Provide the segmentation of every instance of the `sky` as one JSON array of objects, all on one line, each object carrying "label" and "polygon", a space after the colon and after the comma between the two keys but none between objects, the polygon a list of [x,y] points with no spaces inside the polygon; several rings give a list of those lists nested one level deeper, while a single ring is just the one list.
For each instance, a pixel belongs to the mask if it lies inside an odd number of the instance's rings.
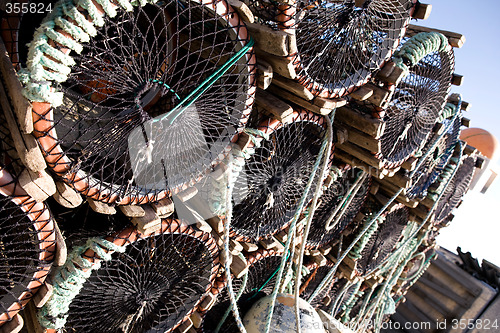
[{"label": "sky", "polygon": [[[471,120],[471,127],[479,127],[487,130],[500,139],[500,93],[498,81],[500,77],[500,62],[495,62],[500,56],[500,42],[497,38],[500,34],[500,21],[497,16],[500,11],[500,0],[432,0],[426,1],[422,0],[423,3],[431,3],[433,7],[429,19],[411,23],[460,33],[466,36],[466,41],[463,47],[455,50],[455,73],[464,75],[464,81],[461,87],[453,86],[452,92],[461,93],[463,100],[471,104],[471,110],[463,114]],[[485,194],[480,194],[477,190],[469,192],[465,197],[461,206],[453,212],[455,216],[449,227],[442,229],[441,234],[437,239],[438,244],[454,252],[459,245],[463,252],[469,252],[480,261],[484,258],[500,267],[500,176],[496,180]]]}]

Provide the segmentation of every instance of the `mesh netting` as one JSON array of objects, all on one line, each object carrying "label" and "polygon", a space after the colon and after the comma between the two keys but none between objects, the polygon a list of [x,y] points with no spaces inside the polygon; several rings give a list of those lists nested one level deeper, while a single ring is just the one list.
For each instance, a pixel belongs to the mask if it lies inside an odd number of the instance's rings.
[{"label": "mesh netting", "polygon": [[[175,220],[163,220],[162,232],[149,236],[142,236],[132,229],[128,229],[109,239],[116,244],[128,244],[124,253],[114,253],[111,261],[103,261],[100,268],[94,270],[70,305],[65,330],[67,332],[170,332],[184,320],[194,309],[213,283],[218,267],[218,250],[214,240],[209,234],[197,231]],[[97,255],[91,250],[87,250],[83,256],[92,261]]]},{"label": "mesh netting", "polygon": [[405,228],[408,222],[409,214],[408,209],[401,205],[397,205],[390,211],[383,214],[383,222],[380,224],[375,232],[371,234],[363,249],[360,253],[361,257],[357,261],[356,269],[363,275],[373,270],[389,256],[400,239]]},{"label": "mesh netting", "polygon": [[451,47],[439,52],[430,52],[417,63],[409,68],[409,73],[396,87],[394,94],[385,112],[384,120],[387,125],[381,138],[381,149],[380,158],[388,168],[397,167],[423,146],[444,106],[451,84],[451,79],[454,68],[454,56]]},{"label": "mesh netting", "polygon": [[[310,248],[317,247],[327,244],[338,238],[344,229],[349,225],[360,210],[366,198],[371,182],[370,177],[363,178],[359,187],[356,193],[354,193],[356,181],[363,175],[361,170],[346,165],[341,172],[320,198],[320,203],[316,210],[312,220],[306,246]],[[326,225],[331,225],[331,230],[326,230]],[[344,205],[348,205],[344,211]],[[349,201],[352,195],[355,196]]]},{"label": "mesh netting", "polygon": [[448,185],[444,190],[443,194],[436,206],[436,215],[434,223],[438,224],[448,216],[451,212],[451,211],[457,207],[466,193],[471,183],[474,174],[476,158],[468,155],[462,162],[454,176]]},{"label": "mesh netting", "polygon": [[[134,5],[130,12],[118,8],[116,17],[103,16],[104,23],[88,43],[83,43],[80,54],[71,50],[69,54],[75,63],[66,79],[60,83],[46,79],[57,91],[63,93],[62,105],[50,107],[45,103],[33,102],[35,134],[45,154],[49,167],[78,190],[95,199],[122,204],[152,201],[177,192],[196,181],[227,154],[231,140],[245,126],[253,99],[254,89],[254,56],[246,51],[250,44],[246,29],[234,12],[223,1],[203,4],[194,1],[162,1],[142,6]],[[28,75],[50,77],[46,70],[28,60]],[[77,6],[78,10],[89,20],[89,13]],[[33,79],[26,84],[28,89],[35,83]],[[51,37],[41,36],[53,44]],[[39,95],[30,99],[40,101]],[[35,33],[35,40],[41,37]]]},{"label": "mesh netting", "polygon": [[[253,304],[261,298],[271,294],[275,284],[275,275],[281,262],[282,254],[272,250],[268,251],[260,250],[248,259],[249,267],[247,281],[245,288],[238,302],[238,307],[242,318]],[[216,304],[205,314],[202,326],[199,331],[206,333],[214,332],[224,314],[231,304],[226,287],[218,296]],[[219,331],[220,333],[233,333],[238,331],[237,325],[231,312]],[[234,291],[236,295],[240,291],[243,284],[243,278],[232,279]]]},{"label": "mesh netting", "polygon": [[[263,139],[260,147],[255,149],[255,153],[246,161],[244,168],[237,177],[234,188],[233,195],[234,210],[231,228],[232,234],[243,240],[252,241],[271,236],[287,226],[294,215],[310,176],[325,134],[324,119],[320,116],[303,111],[299,113],[294,113],[292,122],[285,123],[272,119],[266,119],[260,122],[258,129],[269,135],[269,140]],[[308,198],[312,198],[315,187],[314,184],[308,194]]]},{"label": "mesh netting", "polygon": [[38,203],[23,190],[17,181],[20,170],[20,162],[17,157],[6,124],[3,112],[0,108],[0,325],[11,319],[33,296],[44,281],[50,269],[55,253],[56,242],[55,238],[54,223],[51,215],[44,203]]},{"label": "mesh netting", "polygon": [[399,43],[403,36],[410,19],[410,14],[413,9],[413,1],[407,0],[388,1],[382,0],[365,1],[362,7],[355,7],[355,0],[345,1],[306,1],[302,8],[298,11],[296,25],[297,54],[294,58],[294,64],[297,70],[299,81],[314,93],[323,97],[333,98],[342,96],[350,92],[356,87],[366,83],[372,73],[381,67],[384,61],[388,59]]},{"label": "mesh netting", "polygon": [[[309,298],[325,277],[329,272],[333,266],[332,262],[328,262],[325,266],[316,267],[311,270],[310,274],[306,275],[303,279],[303,284],[301,287],[301,294],[300,296],[302,299],[309,300]],[[329,295],[331,289],[335,282],[335,281],[328,286],[323,289],[310,303],[314,308],[317,308],[324,305],[324,300],[325,296]]]},{"label": "mesh netting", "polygon": [[279,3],[267,0],[245,0],[259,23],[294,34],[296,38],[296,52],[290,55],[297,73],[297,79],[314,94],[322,97],[333,98],[344,96],[357,87],[367,82],[372,73],[376,70],[389,58],[403,36],[410,19],[410,14],[413,9],[413,1],[409,0],[386,1],[382,0],[365,1],[363,7],[355,7],[355,0],[335,1],[299,1],[294,4]]},{"label": "mesh netting", "polygon": [[[413,174],[411,187],[406,191],[406,196],[411,199],[418,198],[423,199],[427,194],[427,190],[431,184],[435,181],[449,160],[453,152],[455,145],[459,139],[461,123],[461,116],[458,116],[454,121],[447,133],[439,141],[432,151],[418,169]],[[426,144],[422,150],[421,155],[426,154],[434,143],[434,139],[430,139]],[[450,119],[445,119],[443,122],[444,126],[448,126]]]}]

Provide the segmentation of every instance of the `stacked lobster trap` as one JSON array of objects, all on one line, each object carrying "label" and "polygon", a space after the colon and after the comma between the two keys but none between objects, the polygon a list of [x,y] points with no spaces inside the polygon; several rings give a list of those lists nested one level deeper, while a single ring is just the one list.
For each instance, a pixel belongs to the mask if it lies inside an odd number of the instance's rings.
[{"label": "stacked lobster trap", "polygon": [[[280,292],[300,296],[319,312],[323,321],[348,324],[360,331],[377,330],[435,256],[435,237],[451,220],[482,160],[480,153],[459,140],[460,127],[469,123],[461,114],[469,105],[450,91],[451,84],[460,84],[461,76],[454,73],[454,48],[461,47],[466,39],[460,34],[413,25],[410,20],[427,18],[432,7],[414,0],[271,1],[263,0],[52,0],[0,1],[0,130],[1,156],[0,255],[0,332],[244,332],[249,320],[242,320],[256,302],[269,297],[273,306]],[[263,323],[267,333],[271,329],[272,305]]]}]

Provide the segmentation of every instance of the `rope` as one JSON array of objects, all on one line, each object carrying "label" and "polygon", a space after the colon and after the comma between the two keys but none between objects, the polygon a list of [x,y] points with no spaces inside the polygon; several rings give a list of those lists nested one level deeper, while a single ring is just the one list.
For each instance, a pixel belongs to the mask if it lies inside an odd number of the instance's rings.
[{"label": "rope", "polygon": [[[305,250],[306,243],[315,211],[316,211],[318,199],[322,192],[322,188],[321,183],[323,179],[323,175],[327,174],[329,160],[328,156],[325,156],[322,168],[321,175],[318,179],[319,184],[316,187],[315,191],[310,208],[309,214],[307,218],[302,240],[299,254],[298,259],[297,267],[302,267],[303,263],[303,258]],[[301,275],[302,271],[298,268],[295,280],[295,288],[294,292],[295,308],[295,313],[297,325],[296,326],[296,332],[301,333],[300,318],[299,297],[300,293]],[[331,151],[332,141],[332,128],[331,124],[334,120],[336,110],[335,108],[332,112],[331,120],[327,120],[328,126],[328,149],[325,151]]]},{"label": "rope", "polygon": [[[326,121],[328,130],[316,160],[307,184],[296,211],[291,221],[288,235],[284,250],[286,254],[290,248],[291,241],[295,234],[297,222],[305,204],[306,199],[313,182],[320,163],[327,150],[331,152],[332,138],[332,126],[329,117],[325,115],[325,121]],[[276,299],[279,289],[279,283],[277,283],[271,296],[271,302],[267,316],[265,329],[264,332],[269,333],[271,323]],[[277,281],[281,281],[282,279],[286,261],[286,256],[283,256],[280,264]],[[300,325],[300,320],[296,319],[297,325]],[[328,163],[326,158],[324,163]]]},{"label": "rope", "polygon": [[238,328],[241,333],[246,333],[246,330],[242,322],[239,312],[236,299],[233,288],[229,258],[231,256],[229,248],[229,232],[231,223],[232,213],[232,206],[231,202],[232,198],[232,194],[234,186],[233,173],[229,171],[228,176],[228,182],[226,196],[226,217],[224,223],[223,248],[223,253],[225,258],[224,263],[224,268],[227,279],[227,283],[228,293],[230,300],[230,306],[235,320]]},{"label": "rope", "polygon": [[[219,322],[217,326],[214,331],[214,333],[218,333],[222,327],[225,321],[231,312],[232,310],[232,304],[230,304],[230,305]],[[248,270],[243,277],[242,285],[240,288],[236,297],[236,302],[237,302],[245,290],[248,279]]]},{"label": "rope", "polygon": [[380,225],[385,221],[385,217],[379,217],[372,222],[370,219],[365,220],[364,227],[366,231],[362,236],[359,241],[357,241],[355,245],[347,256],[355,260],[362,258],[362,252],[366,246],[370,239],[378,229],[379,225]]},{"label": "rope", "polygon": [[[269,140],[269,134],[257,129],[246,128],[242,131],[247,134],[254,146],[245,147],[243,150],[236,144],[232,145],[229,159],[225,161],[233,175],[231,178],[232,182],[229,186],[234,187],[236,181],[240,173],[243,169],[245,165],[245,160],[249,159],[255,152],[257,148],[261,147],[262,140]],[[215,215],[225,215],[227,210],[225,203],[226,201],[225,195],[228,185],[212,177],[211,178],[211,183],[212,183],[210,196],[211,200],[210,199],[211,208]]]},{"label": "rope", "polygon": [[393,62],[404,71],[406,76],[409,72],[410,68],[415,65],[427,55],[434,52],[442,52],[449,46],[448,39],[443,34],[435,32],[421,32],[412,37],[404,43],[400,50],[396,51],[393,57]]},{"label": "rope", "polygon": [[[46,328],[59,330],[64,327],[68,316],[69,307],[73,300],[79,293],[83,285],[90,276],[93,270],[100,269],[102,261],[110,261],[114,252],[124,253],[127,245],[119,246],[102,238],[90,238],[84,246],[77,247],[69,254],[65,264],[59,270],[55,275],[53,287],[53,293],[48,301],[38,312],[38,319],[41,325]],[[93,263],[82,257],[87,250],[92,248],[99,260]]]},{"label": "rope", "polygon": [[439,117],[437,120],[437,122],[442,122],[446,119],[450,118],[456,114],[458,110],[457,111],[457,107],[454,104],[450,103],[446,103],[446,104],[441,112]]}]

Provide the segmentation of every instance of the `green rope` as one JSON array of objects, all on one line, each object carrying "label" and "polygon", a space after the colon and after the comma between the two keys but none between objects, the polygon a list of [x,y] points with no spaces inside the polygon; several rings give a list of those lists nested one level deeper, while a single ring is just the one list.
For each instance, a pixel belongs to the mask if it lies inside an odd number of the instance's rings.
[{"label": "green rope", "polygon": [[373,221],[369,218],[365,219],[363,226],[363,230],[367,229],[362,235],[362,237],[356,242],[354,247],[351,250],[348,255],[348,257],[354,260],[360,259],[362,255],[362,252],[366,246],[370,239],[378,229],[379,225],[380,225],[385,221],[385,217],[378,217]]},{"label": "green rope", "polygon": [[450,45],[447,39],[443,34],[435,32],[421,32],[412,37],[404,43],[400,50],[396,51],[393,57],[393,62],[404,71],[404,73],[408,74],[411,67],[415,65],[427,55],[434,52],[442,52]]},{"label": "green rope", "polygon": [[437,122],[442,122],[446,119],[453,117],[457,112],[458,111],[456,106],[454,104],[450,103],[446,103],[446,104],[443,109],[440,113],[439,117],[437,120]]},{"label": "green rope", "polygon": [[[63,328],[66,322],[68,315],[69,307],[73,300],[79,293],[83,285],[90,276],[93,270],[100,269],[102,261],[110,261],[114,252],[124,253],[126,246],[119,246],[109,241],[99,238],[90,238],[84,246],[76,247],[68,256],[65,264],[59,270],[56,274],[53,282],[53,292],[50,298],[44,306],[38,311],[38,320],[43,327],[57,330]],[[92,249],[96,254],[100,261],[96,263],[92,263],[82,256],[88,249]]]},{"label": "green rope", "polygon": [[[153,122],[161,121],[173,115],[173,117],[170,121],[170,125],[191,105],[205,92],[221,77],[228,71],[230,67],[234,65],[237,61],[243,57],[254,44],[254,39],[250,38],[249,42],[243,47],[225,63],[207,78],[203,82],[168,113],[162,117],[157,119],[153,119]],[[188,103],[185,105],[183,104]]]}]

